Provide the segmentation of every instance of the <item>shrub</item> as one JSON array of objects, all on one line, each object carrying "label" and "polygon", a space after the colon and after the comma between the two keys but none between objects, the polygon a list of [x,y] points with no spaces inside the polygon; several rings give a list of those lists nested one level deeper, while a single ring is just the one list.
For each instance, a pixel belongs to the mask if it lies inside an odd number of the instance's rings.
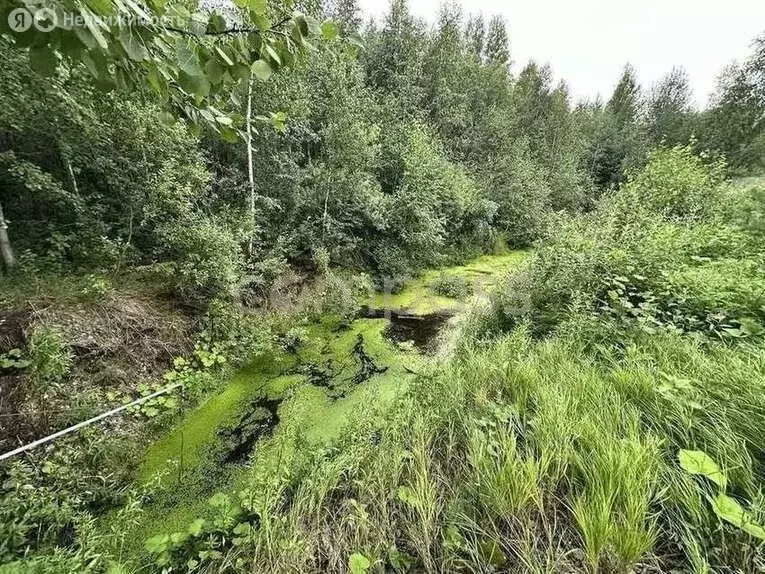
[{"label": "shrub", "polygon": [[430,288],[435,294],[458,299],[463,299],[472,294],[472,284],[466,278],[455,275],[448,275],[444,274],[437,277],[430,283]]},{"label": "shrub", "polygon": [[727,338],[760,334],[763,317],[760,278],[762,274],[762,247],[750,218],[734,218],[729,216],[730,209],[721,207],[726,190],[719,188],[720,164],[706,165],[686,148],[679,147],[654,153],[645,169],[637,174],[612,197],[604,199],[591,214],[560,218],[550,229],[549,241],[538,249],[527,269],[511,278],[494,300],[494,323],[507,328],[527,320],[537,334],[548,333],[573,313],[593,312],[610,321],[614,320],[624,326],[634,325],[650,332],[663,328]]},{"label": "shrub", "polygon": [[163,254],[170,261],[165,266],[175,291],[186,302],[196,305],[204,306],[212,299],[219,297],[234,298],[238,293],[244,267],[244,259],[239,243],[230,230],[209,220],[200,221],[176,221],[160,226],[159,236]]},{"label": "shrub", "polygon": [[349,324],[355,317],[359,309],[359,305],[356,294],[347,281],[335,273],[330,272],[317,280],[304,295],[309,302],[307,309],[310,321],[329,321],[336,320],[342,325]]},{"label": "shrub", "polygon": [[216,348],[225,355],[227,362],[233,366],[237,366],[243,362],[249,360],[255,355],[271,350],[274,342],[272,322],[269,317],[259,314],[248,313],[237,303],[229,299],[214,299],[209,304],[204,315],[200,319],[200,330],[198,342],[211,348]]},{"label": "shrub", "polygon": [[70,371],[72,364],[72,356],[70,350],[57,330],[44,326],[38,326],[33,331],[29,341],[27,351],[30,363],[29,368],[30,376],[33,382],[38,388],[43,389],[60,382]]},{"label": "shrub", "polygon": [[648,164],[639,172],[630,178],[617,195],[617,208],[627,216],[634,214],[636,209],[646,210],[652,214],[670,218],[698,218],[710,213],[715,204],[714,197],[724,176],[725,166],[722,162],[705,163],[703,158],[695,154],[690,146],[678,146],[673,148],[656,150],[650,154]]},{"label": "shrub", "polygon": [[313,253],[313,261],[318,273],[326,275],[329,271],[330,261],[330,253],[326,248],[322,247],[317,247]]}]

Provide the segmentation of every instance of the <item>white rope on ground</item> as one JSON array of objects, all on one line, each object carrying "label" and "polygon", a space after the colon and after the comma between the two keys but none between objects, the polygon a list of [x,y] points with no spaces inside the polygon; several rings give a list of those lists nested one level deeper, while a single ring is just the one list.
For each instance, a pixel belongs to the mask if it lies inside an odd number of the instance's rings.
[{"label": "white rope on ground", "polygon": [[131,407],[143,403],[163,394],[170,392],[181,385],[181,383],[176,383],[165,388],[121,406],[70,427],[1,455],[0,456],[0,462],[21,453],[28,451],[36,447],[49,442],[99,421],[114,415]]}]

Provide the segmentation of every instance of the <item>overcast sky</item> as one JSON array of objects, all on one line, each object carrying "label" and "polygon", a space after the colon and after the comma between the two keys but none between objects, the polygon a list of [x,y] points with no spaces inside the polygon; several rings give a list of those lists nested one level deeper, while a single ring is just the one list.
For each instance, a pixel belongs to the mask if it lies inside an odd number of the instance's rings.
[{"label": "overcast sky", "polygon": [[[632,63],[643,86],[647,88],[675,65],[683,65],[688,71],[697,104],[704,105],[722,68],[733,60],[746,58],[753,38],[765,30],[765,0],[458,0],[467,14],[481,13],[488,18],[493,14],[502,14],[508,22],[511,54],[515,73],[530,59],[550,63],[557,78],[566,79],[574,98],[610,95],[626,62]],[[441,0],[410,0],[411,11],[431,23],[435,22]],[[380,18],[387,10],[388,0],[359,0],[365,15]]]}]

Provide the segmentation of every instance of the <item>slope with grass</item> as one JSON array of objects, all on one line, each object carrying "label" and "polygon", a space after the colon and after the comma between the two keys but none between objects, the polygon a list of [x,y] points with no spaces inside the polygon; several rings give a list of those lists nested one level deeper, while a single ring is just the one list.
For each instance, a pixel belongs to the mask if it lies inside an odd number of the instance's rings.
[{"label": "slope with grass", "polygon": [[[299,457],[280,459],[280,472],[248,474],[234,504],[240,513],[226,528],[221,519],[173,538],[154,540],[153,554],[161,563],[179,565],[190,559],[212,572],[227,567],[243,571],[532,571],[536,572],[633,571],[755,572],[763,569],[765,449],[765,345],[762,337],[765,312],[757,295],[763,270],[762,184],[721,185],[716,167],[705,164],[683,147],[654,154],[648,167],[615,195],[604,199],[597,213],[563,222],[543,247],[501,284],[487,303],[473,307],[461,323],[452,358],[423,366],[385,411],[359,409],[331,447],[302,451]],[[224,540],[236,528],[236,543]]]},{"label": "slope with grass", "polygon": [[[359,421],[383,419],[419,373],[427,369],[431,359],[391,331],[391,321],[384,318],[367,318],[365,309],[349,326],[329,320],[306,324],[302,338],[289,349],[261,355],[233,377],[223,390],[209,398],[149,448],[137,473],[140,482],[152,488],[152,502],[146,505],[131,537],[130,552],[140,556],[145,539],[153,538],[150,549],[171,542],[168,533],[183,531],[199,517],[214,522],[217,510],[207,502],[245,490],[254,481],[270,481],[298,462],[310,460],[313,451],[332,448]],[[402,293],[406,300],[428,303],[394,310],[410,312],[415,323],[426,318],[416,313],[453,313],[457,299],[446,297],[434,298],[428,286],[432,278],[443,272],[466,278],[477,292],[488,287],[501,274],[521,260],[523,252],[492,256],[485,256],[461,266],[429,271],[422,279],[407,285]],[[383,295],[376,295],[375,302],[384,300]]]}]

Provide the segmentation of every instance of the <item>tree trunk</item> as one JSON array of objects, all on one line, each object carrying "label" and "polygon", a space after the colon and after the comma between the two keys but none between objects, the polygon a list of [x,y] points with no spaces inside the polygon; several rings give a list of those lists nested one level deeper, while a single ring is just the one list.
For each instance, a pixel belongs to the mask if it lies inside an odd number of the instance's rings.
[{"label": "tree trunk", "polygon": [[250,193],[250,210],[251,224],[252,228],[249,243],[249,255],[252,259],[254,251],[254,241],[256,221],[256,215],[255,198],[256,200],[253,166],[252,126],[252,101],[253,79],[251,76],[248,86],[246,120],[246,138],[248,166],[248,174]]},{"label": "tree trunk", "polygon": [[0,257],[6,269],[12,269],[16,264],[16,262],[7,232],[7,223],[4,217],[2,206],[0,203]]},{"label": "tree trunk", "polygon": [[67,168],[70,181],[74,195],[79,198],[79,191],[75,175],[72,164],[66,156],[64,159]]}]

